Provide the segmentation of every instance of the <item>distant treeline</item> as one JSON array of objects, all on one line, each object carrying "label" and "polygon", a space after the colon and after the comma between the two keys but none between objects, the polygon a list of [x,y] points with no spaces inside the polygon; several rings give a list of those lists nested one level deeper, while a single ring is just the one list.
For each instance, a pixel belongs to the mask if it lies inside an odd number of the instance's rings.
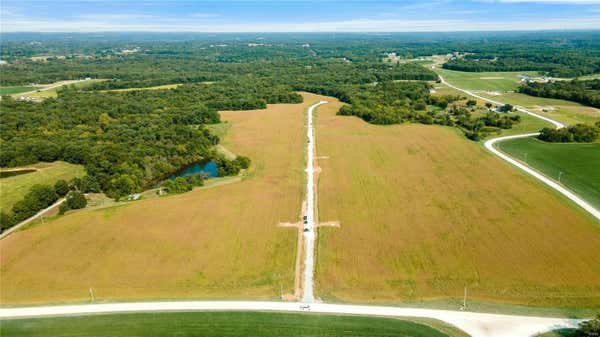
[{"label": "distant treeline", "polygon": [[587,143],[596,141],[600,133],[600,122],[596,122],[595,125],[578,124],[563,128],[558,129],[550,128],[543,128],[540,132],[539,139],[548,142],[562,143],[571,142]]},{"label": "distant treeline", "polygon": [[582,104],[598,108],[600,108],[600,79],[595,79],[593,80],[556,81],[545,83],[529,83],[524,85],[519,88],[519,92],[534,96],[552,98],[564,99],[581,103]]}]

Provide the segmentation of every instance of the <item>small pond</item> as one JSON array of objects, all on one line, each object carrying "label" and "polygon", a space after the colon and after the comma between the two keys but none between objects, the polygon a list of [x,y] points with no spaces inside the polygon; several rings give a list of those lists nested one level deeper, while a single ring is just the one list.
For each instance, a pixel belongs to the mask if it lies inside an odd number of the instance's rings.
[{"label": "small pond", "polygon": [[20,175],[35,172],[38,170],[34,169],[23,169],[21,170],[1,171],[0,172],[0,178],[5,178]]},{"label": "small pond", "polygon": [[197,175],[202,173],[206,174],[208,178],[218,177],[218,171],[216,163],[213,161],[206,162],[196,163],[182,170],[177,173],[170,176],[169,179],[174,181],[178,177],[183,177],[191,175]]}]

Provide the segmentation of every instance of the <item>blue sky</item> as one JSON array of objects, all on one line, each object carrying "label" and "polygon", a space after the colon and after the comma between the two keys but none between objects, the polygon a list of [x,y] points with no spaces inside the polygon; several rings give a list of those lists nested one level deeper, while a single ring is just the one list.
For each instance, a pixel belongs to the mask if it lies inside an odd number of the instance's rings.
[{"label": "blue sky", "polygon": [[112,0],[0,0],[0,27],[2,32],[21,31],[44,32],[142,31],[164,32],[183,31],[212,32],[296,32],[317,31],[360,32],[387,31],[467,31],[496,30],[594,29],[600,29],[600,0],[478,0],[370,1],[338,0],[320,1],[242,1],[142,0],[134,1]]}]

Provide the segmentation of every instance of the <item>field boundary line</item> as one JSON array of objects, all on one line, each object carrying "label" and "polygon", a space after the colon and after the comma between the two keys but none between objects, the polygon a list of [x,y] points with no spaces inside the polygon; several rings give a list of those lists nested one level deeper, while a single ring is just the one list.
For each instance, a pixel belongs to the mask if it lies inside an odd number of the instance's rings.
[{"label": "field boundary line", "polygon": [[[569,199],[595,218],[600,221],[600,211],[572,191],[546,176],[529,166],[522,163],[499,150],[494,145],[499,142],[512,139],[532,137],[538,136],[539,132],[530,133],[506,136],[499,137],[490,139],[484,142],[484,147],[493,154],[542,182]],[[457,87],[445,81],[441,75],[438,75],[442,83],[449,87],[462,92],[473,97],[498,105],[504,105],[504,103],[478,95],[468,90]],[[565,124],[547,117],[532,112],[522,107],[514,107],[519,111],[548,122],[554,125],[556,129],[564,128]]]}]

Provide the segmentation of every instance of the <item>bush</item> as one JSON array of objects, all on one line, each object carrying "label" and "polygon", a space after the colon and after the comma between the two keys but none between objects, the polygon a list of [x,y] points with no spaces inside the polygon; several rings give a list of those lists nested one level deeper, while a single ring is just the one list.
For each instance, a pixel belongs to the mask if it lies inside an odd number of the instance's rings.
[{"label": "bush", "polygon": [[580,323],[578,328],[575,333],[575,336],[579,337],[596,337],[600,336],[600,315],[597,315],[594,319]]},{"label": "bush", "polygon": [[237,165],[238,165],[243,169],[247,169],[250,165],[251,161],[250,158],[243,156],[237,156],[234,161]]},{"label": "bush", "polygon": [[0,232],[2,232],[7,229],[15,225],[16,221],[13,215],[2,211],[0,213]]},{"label": "bush", "polygon": [[465,136],[469,139],[475,141],[479,141],[481,139],[481,135],[477,132],[475,132],[467,131],[466,133],[465,131]]},{"label": "bush", "polygon": [[66,205],[67,209],[81,209],[87,206],[87,201],[83,193],[77,191],[73,191],[68,194],[68,195],[65,202],[64,201],[63,205]]},{"label": "bush", "polygon": [[69,191],[69,187],[68,183],[64,180],[58,180],[55,184],[54,186],[55,192],[59,197],[62,197],[66,195]]},{"label": "bush", "polygon": [[499,111],[502,112],[510,112],[514,110],[514,108],[513,106],[509,104],[506,104],[504,105],[500,107],[499,106]]}]

